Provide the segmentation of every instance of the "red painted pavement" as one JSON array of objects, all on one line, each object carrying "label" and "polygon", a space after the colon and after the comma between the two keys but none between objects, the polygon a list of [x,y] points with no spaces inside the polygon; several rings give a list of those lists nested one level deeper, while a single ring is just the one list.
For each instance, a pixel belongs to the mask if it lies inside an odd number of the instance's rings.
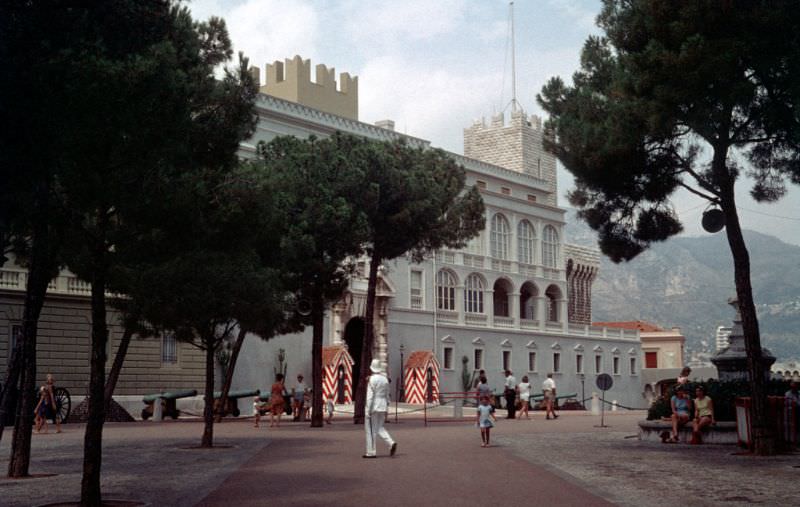
[{"label": "red painted pavement", "polygon": [[[386,426],[398,444],[397,456],[390,458],[387,449],[379,439],[378,459],[362,459],[365,443],[363,428],[341,419],[323,428],[309,428],[307,424],[287,423],[277,429],[255,428],[271,440],[270,444],[234,472],[198,505],[205,506],[250,505],[326,506],[417,506],[498,505],[507,506],[526,505],[603,506],[612,504],[584,489],[581,485],[514,456],[501,446],[481,449],[479,431],[471,424],[438,423],[425,429],[420,421],[409,420]],[[541,430],[544,421],[505,421],[501,419],[493,433],[510,433]]]}]

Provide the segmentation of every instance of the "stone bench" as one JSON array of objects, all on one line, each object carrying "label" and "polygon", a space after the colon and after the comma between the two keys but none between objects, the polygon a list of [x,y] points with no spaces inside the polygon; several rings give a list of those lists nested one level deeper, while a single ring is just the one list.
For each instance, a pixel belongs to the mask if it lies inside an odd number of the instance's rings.
[{"label": "stone bench", "polygon": [[[738,441],[736,422],[731,422],[723,421],[707,427],[702,430],[702,438],[704,444],[736,444]],[[667,430],[671,435],[672,427],[671,421],[664,419],[662,420],[648,420],[638,421],[639,429],[638,434],[639,440],[644,441],[661,442],[661,433]],[[679,436],[681,443],[688,443],[692,435],[692,425],[690,421],[680,429]]]}]

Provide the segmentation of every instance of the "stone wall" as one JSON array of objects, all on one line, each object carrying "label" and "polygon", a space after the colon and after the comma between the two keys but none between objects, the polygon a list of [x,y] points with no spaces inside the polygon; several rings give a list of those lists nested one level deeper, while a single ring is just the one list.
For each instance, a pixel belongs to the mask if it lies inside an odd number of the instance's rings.
[{"label": "stone wall", "polygon": [[[57,385],[68,389],[74,401],[87,394],[89,378],[89,364],[91,341],[91,311],[88,298],[82,297],[49,295],[43,308],[39,323],[37,342],[37,384],[43,384],[47,373],[53,373]],[[186,344],[178,343],[178,362],[174,364],[161,364],[161,338],[138,339],[134,337],[128,351],[116,390],[114,395],[138,395],[168,389],[202,389],[204,376],[204,358],[201,351]],[[0,291],[0,368],[5,372],[9,359],[9,344],[13,326],[21,326],[24,300],[24,293],[13,291]],[[109,337],[107,371],[109,371],[123,331],[116,323],[116,313],[109,311]]]}]

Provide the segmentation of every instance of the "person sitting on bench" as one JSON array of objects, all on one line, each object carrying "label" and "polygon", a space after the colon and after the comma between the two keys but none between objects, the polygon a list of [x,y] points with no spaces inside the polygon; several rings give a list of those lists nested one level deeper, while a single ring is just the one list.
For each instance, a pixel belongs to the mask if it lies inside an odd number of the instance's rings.
[{"label": "person sitting on bench", "polygon": [[704,427],[715,424],[713,405],[711,398],[706,396],[703,387],[698,386],[696,389],[696,397],[694,401],[695,411],[695,417],[693,423],[693,432],[690,444],[702,444],[701,431]]},{"label": "person sitting on bench", "polygon": [[690,407],[691,402],[686,393],[684,388],[679,385],[671,399],[671,403],[672,413],[671,417],[672,427],[672,434],[669,440],[662,433],[662,442],[666,442],[675,443],[679,442],[679,429],[689,422],[691,410]]}]

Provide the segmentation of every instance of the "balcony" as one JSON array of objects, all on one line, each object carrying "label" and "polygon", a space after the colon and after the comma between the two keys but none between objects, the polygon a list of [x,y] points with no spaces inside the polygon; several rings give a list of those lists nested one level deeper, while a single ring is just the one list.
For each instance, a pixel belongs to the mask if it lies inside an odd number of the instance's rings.
[{"label": "balcony", "polygon": [[487,326],[487,317],[485,314],[469,313],[465,313],[465,324],[467,325],[485,327]]},{"label": "balcony", "polygon": [[[49,282],[47,289],[47,294],[54,294],[80,296],[91,296],[91,284],[80,279],[67,271],[63,271]],[[22,292],[26,290],[28,272],[23,270],[18,270],[0,269],[0,290],[6,290]],[[120,295],[107,292],[106,297],[118,297]]]},{"label": "balcony", "polygon": [[514,319],[511,317],[495,316],[493,319],[494,327],[501,328],[507,328],[514,329]]}]

